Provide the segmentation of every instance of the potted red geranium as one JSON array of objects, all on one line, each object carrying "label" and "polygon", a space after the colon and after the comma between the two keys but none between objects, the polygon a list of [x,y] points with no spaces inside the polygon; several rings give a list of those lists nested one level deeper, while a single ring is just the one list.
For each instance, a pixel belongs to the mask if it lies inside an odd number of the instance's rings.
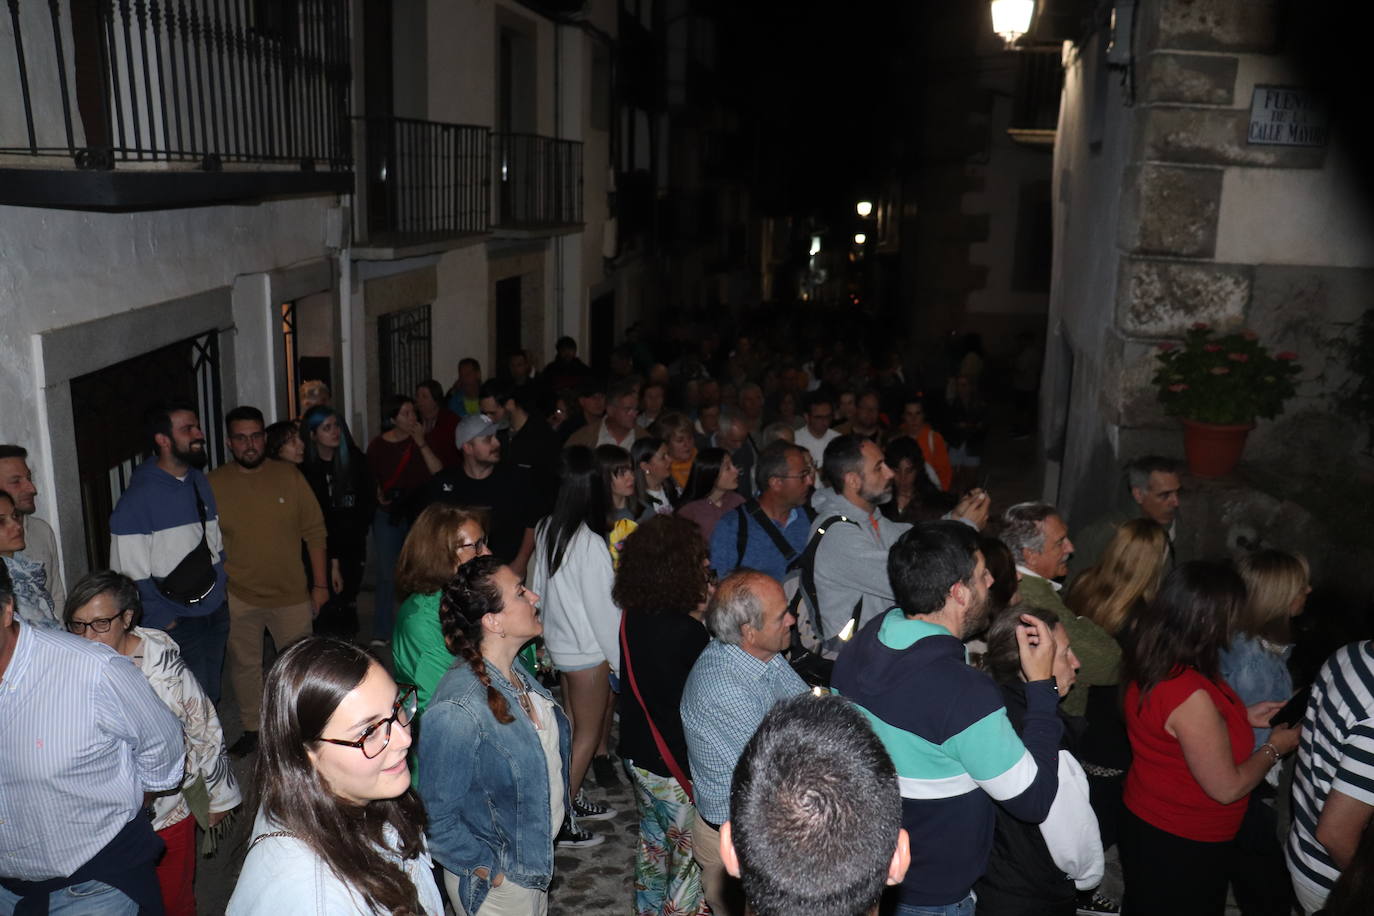
[{"label": "potted red geranium", "polygon": [[1159,345],[1158,368],[1153,379],[1166,412],[1180,418],[1185,431],[1185,448],[1190,469],[1196,476],[1213,477],[1229,473],[1237,463],[1256,418],[1272,418],[1282,411],[1284,402],[1295,394],[1295,378],[1301,372],[1296,353],[1289,351],[1273,354],[1248,329],[1219,334],[1205,323],[1196,323],[1190,328],[1181,344],[1169,341]]}]

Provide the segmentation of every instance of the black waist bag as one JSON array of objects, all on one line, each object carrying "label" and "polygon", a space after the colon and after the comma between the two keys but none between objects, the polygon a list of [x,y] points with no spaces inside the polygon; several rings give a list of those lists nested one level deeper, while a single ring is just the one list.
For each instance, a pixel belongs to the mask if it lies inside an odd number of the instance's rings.
[{"label": "black waist bag", "polygon": [[154,579],[154,583],[160,594],[172,601],[189,606],[195,606],[206,599],[214,589],[217,579],[213,556],[208,545],[206,508],[193,482],[198,513],[202,527],[202,536],[200,541],[177,565],[168,575],[160,579]]}]

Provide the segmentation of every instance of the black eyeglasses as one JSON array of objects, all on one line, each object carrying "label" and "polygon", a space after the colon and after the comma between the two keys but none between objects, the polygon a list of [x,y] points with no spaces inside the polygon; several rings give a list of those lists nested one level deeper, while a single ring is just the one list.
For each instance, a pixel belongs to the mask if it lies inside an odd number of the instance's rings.
[{"label": "black eyeglasses", "polygon": [[373,759],[383,752],[390,743],[393,723],[397,723],[403,727],[408,726],[412,720],[418,707],[417,687],[410,685],[398,685],[401,689],[390,716],[375,723],[367,728],[357,740],[351,740],[320,738],[321,741],[347,747],[353,747],[361,750],[365,758]]},{"label": "black eyeglasses", "polygon": [[72,634],[80,636],[89,628],[96,633],[107,633],[111,628],[113,621],[122,617],[125,611],[109,617],[97,618],[85,622],[73,620],[67,623],[67,628]]}]

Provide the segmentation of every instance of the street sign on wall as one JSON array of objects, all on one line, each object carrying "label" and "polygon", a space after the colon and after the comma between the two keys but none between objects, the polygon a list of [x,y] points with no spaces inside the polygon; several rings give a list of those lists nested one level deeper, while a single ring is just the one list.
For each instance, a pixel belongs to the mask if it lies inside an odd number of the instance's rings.
[{"label": "street sign on wall", "polygon": [[1296,87],[1256,85],[1253,92],[1247,140],[1250,145],[1272,145],[1314,147],[1326,147],[1329,135],[1329,114],[1324,96],[1316,92]]}]

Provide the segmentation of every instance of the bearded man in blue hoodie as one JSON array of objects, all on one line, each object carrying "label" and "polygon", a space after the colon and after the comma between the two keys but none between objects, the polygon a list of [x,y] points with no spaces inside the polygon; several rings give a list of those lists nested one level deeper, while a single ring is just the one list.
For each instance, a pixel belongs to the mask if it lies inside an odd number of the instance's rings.
[{"label": "bearded man in blue hoodie", "polygon": [[[137,468],[110,517],[111,542],[109,567],[131,577],[138,585],[143,606],[142,625],[164,630],[177,642],[183,659],[211,701],[218,703],[229,623],[222,539],[213,491],[202,470],[209,460],[195,407],[181,403],[164,403],[150,408],[144,419],[153,454]],[[181,601],[167,595],[159,585],[204,539],[214,573],[214,585],[202,596],[188,596]]]}]

